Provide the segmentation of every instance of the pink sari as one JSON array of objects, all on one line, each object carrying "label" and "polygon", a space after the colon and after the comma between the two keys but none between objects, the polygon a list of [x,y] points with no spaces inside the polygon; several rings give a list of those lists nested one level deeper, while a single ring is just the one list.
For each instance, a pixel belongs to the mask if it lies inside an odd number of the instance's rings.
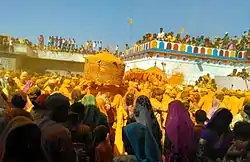
[{"label": "pink sari", "polygon": [[166,129],[166,135],[171,144],[171,153],[175,153],[180,154],[185,156],[189,156],[195,148],[195,142],[194,125],[189,116],[188,111],[186,111],[184,106],[182,102],[178,100],[176,100],[169,103],[169,112],[167,117],[165,131]]}]

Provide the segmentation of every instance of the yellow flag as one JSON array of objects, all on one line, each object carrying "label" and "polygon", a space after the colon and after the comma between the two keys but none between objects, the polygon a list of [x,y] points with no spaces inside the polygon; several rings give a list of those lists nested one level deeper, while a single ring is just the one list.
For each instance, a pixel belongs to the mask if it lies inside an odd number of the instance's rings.
[{"label": "yellow flag", "polygon": [[133,21],[130,17],[129,22],[129,24],[132,25],[133,23]]},{"label": "yellow flag", "polygon": [[184,34],[184,28],[181,29],[181,34]]}]

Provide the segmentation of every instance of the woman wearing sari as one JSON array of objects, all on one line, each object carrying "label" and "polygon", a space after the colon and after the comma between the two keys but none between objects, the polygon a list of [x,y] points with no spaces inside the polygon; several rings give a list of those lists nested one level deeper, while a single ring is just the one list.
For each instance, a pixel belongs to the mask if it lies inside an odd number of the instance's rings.
[{"label": "woman wearing sari", "polygon": [[[221,108],[216,111],[212,117],[208,122],[205,129],[201,134],[200,144],[200,148],[199,153],[200,153],[199,157],[202,158],[202,161],[214,161],[219,158],[222,159],[225,155],[227,151],[230,146],[232,139],[232,134],[229,127],[233,117],[231,112],[227,109],[225,108]],[[205,160],[203,159],[205,156]]]},{"label": "woman wearing sari", "polygon": [[[116,162],[162,162],[161,156],[161,152],[157,146],[157,142],[155,140],[150,130],[145,126],[139,123],[131,123],[125,127],[124,136],[125,136],[124,141],[124,147],[125,147],[128,154],[128,156],[121,157],[117,157],[113,160]],[[118,160],[121,159],[123,160]]]},{"label": "woman wearing sari", "polygon": [[107,112],[105,107],[106,103],[105,98],[101,96],[97,96],[99,97],[96,97],[96,103],[101,113],[102,113],[107,117],[108,117]]},{"label": "woman wearing sari", "polygon": [[84,103],[85,109],[84,116],[81,123],[82,124],[88,125],[91,129],[92,130],[97,126],[101,125],[105,125],[108,129],[109,128],[107,120],[107,117],[102,113],[101,113],[96,104],[96,101],[94,96],[92,95],[87,95],[82,99],[83,105]]},{"label": "woman wearing sari", "polygon": [[165,128],[166,130],[164,148],[165,153],[166,157],[166,162],[193,162],[194,160],[195,148],[195,141],[194,126],[188,112],[186,110],[184,105],[181,101],[177,100],[176,100],[169,103],[169,109],[168,107],[169,112],[167,116],[166,124]]},{"label": "woman wearing sari", "polygon": [[115,122],[113,126],[116,128],[115,134],[114,149],[114,154],[116,155],[120,155],[124,153],[123,143],[122,138],[122,130],[126,123],[125,119],[127,118],[127,114],[124,107],[123,97],[121,95],[117,94],[118,95],[115,95],[112,105],[112,107],[116,110],[117,118],[116,124]]},{"label": "woman wearing sari", "polygon": [[135,110],[135,121],[142,124],[142,125],[146,126],[153,135],[158,145],[159,150],[162,151],[162,147],[161,143],[162,133],[158,122],[156,118],[152,109],[152,106],[148,97],[144,96],[139,96],[136,101]]}]

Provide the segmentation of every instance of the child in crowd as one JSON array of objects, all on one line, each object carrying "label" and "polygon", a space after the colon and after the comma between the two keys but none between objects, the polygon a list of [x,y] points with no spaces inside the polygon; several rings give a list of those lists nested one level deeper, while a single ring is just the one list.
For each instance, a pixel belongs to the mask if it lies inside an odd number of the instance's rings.
[{"label": "child in crowd", "polygon": [[101,125],[101,126],[96,127],[93,132],[94,137],[93,144],[94,142],[95,154],[95,162],[111,162],[113,158],[113,154],[112,149],[109,138],[108,128],[104,126]]},{"label": "child in crowd", "polygon": [[196,124],[194,127],[195,135],[196,140],[197,138],[197,142],[199,141],[200,135],[203,129],[204,131],[205,127],[205,122],[208,121],[207,115],[205,111],[203,110],[197,110],[194,115],[195,120]]}]

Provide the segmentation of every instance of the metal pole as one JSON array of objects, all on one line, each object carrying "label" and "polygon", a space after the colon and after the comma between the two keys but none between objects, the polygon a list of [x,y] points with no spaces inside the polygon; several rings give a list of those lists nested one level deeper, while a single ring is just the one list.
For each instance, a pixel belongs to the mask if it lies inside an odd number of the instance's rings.
[{"label": "metal pole", "polygon": [[129,33],[130,37],[129,39],[131,46],[132,44],[132,37],[133,29],[132,24],[129,24]]}]

